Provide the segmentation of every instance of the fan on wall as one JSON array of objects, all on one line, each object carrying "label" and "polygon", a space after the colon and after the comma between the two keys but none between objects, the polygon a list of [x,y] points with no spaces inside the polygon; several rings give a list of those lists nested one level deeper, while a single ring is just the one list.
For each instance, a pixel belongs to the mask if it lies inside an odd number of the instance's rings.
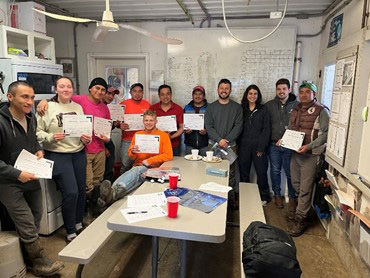
[{"label": "fan on wall", "polygon": [[109,31],[117,31],[121,28],[130,30],[134,31],[151,38],[164,43],[176,45],[182,44],[181,40],[166,37],[158,34],[152,33],[144,29],[134,26],[126,24],[120,23],[115,23],[114,21],[112,12],[110,10],[109,0],[106,0],[106,9],[103,13],[102,21],[100,21],[89,19],[66,16],[61,15],[47,12],[36,9],[34,9],[35,11],[45,15],[59,20],[63,20],[68,21],[81,23],[96,22],[97,27],[94,33],[92,41],[95,42],[102,42],[106,36]]}]

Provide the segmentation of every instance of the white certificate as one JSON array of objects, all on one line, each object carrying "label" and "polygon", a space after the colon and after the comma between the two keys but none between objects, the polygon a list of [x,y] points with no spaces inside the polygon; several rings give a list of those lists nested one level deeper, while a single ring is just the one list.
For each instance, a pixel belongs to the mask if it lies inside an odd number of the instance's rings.
[{"label": "white certificate", "polygon": [[295,151],[299,149],[302,145],[305,135],[305,133],[292,130],[286,130],[281,141],[281,146]]},{"label": "white certificate", "polygon": [[159,154],[160,140],[160,136],[158,135],[137,134],[136,134],[135,137],[135,145],[137,145],[139,147],[139,151],[140,153],[144,153]]},{"label": "white certificate", "polygon": [[124,117],[124,122],[129,125],[129,129],[126,131],[131,131],[144,130],[143,118],[143,114],[125,114]]},{"label": "white certificate", "polygon": [[169,116],[163,116],[157,117],[158,123],[157,122],[157,127],[159,130],[173,132],[173,131],[177,131],[177,126],[176,117],[175,115],[171,115]]},{"label": "white certificate", "polygon": [[98,117],[94,117],[94,133],[96,136],[103,135],[109,138],[111,137],[112,124],[113,122],[114,121],[103,118]]},{"label": "white certificate", "polygon": [[80,137],[84,134],[88,134],[88,135],[92,136],[93,126],[93,116],[91,115],[63,115],[63,131],[67,137]]},{"label": "white certificate", "polygon": [[125,106],[124,105],[116,104],[110,104],[106,105],[108,106],[110,112],[111,118],[114,121],[123,121],[124,119]]},{"label": "white certificate", "polygon": [[191,114],[185,113],[184,116],[184,128],[187,129],[196,130],[200,130],[204,129],[204,114]]},{"label": "white certificate", "polygon": [[43,159],[37,159],[37,156],[23,149],[19,155],[15,163],[14,167],[17,169],[34,174],[36,177],[41,178],[50,179],[52,178],[52,174],[54,162],[50,160],[42,158]]}]

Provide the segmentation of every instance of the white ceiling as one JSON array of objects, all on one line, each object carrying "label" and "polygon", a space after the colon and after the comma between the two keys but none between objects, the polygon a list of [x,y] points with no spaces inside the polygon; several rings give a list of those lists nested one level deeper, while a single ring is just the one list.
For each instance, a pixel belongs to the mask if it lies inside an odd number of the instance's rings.
[{"label": "white ceiling", "polygon": [[[176,0],[110,0],[110,7],[116,21],[176,21],[189,20]],[[226,12],[227,17],[233,18],[254,17],[265,17],[269,15],[271,11],[282,11],[286,0],[225,0]],[[102,13],[105,8],[105,0],[99,0],[36,0],[36,2],[48,4],[64,10],[68,13],[79,17],[95,19],[101,19]],[[287,16],[303,16],[307,15],[312,16],[320,14],[332,5],[342,1],[334,0],[289,0]],[[221,0],[178,0],[183,2],[191,17],[195,20],[200,20],[206,17],[199,3],[200,1],[212,19],[217,19],[222,17],[222,9]],[[47,11],[62,13],[61,10],[56,10],[47,5]]]}]

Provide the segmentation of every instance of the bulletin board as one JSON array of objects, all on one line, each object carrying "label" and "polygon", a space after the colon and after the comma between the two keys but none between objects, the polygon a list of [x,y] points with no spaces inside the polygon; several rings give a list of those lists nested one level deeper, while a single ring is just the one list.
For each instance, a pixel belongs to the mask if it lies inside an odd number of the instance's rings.
[{"label": "bulletin board", "polygon": [[339,56],[337,60],[336,65],[333,94],[332,98],[331,115],[329,125],[327,144],[326,155],[336,162],[341,166],[343,166],[345,161],[346,150],[348,133],[351,111],[354,86],[357,56],[357,48],[355,54],[347,57]]},{"label": "bulletin board", "polygon": [[[280,27],[272,36],[260,42],[252,44],[242,44],[233,39],[227,32],[225,28],[181,29],[168,30],[168,36],[183,40],[183,45],[169,45],[167,49],[167,82],[173,89],[173,100],[182,106],[188,103],[191,99],[192,88],[197,85],[205,86],[207,102],[212,102],[218,99],[217,86],[220,79],[227,78],[232,82],[232,92],[231,97],[239,103],[246,88],[251,84],[256,84],[261,90],[264,102],[275,97],[275,84],[278,79],[285,78],[292,80],[296,40],[296,27]],[[256,39],[269,33],[272,28],[233,28],[233,32],[242,39]]]}]

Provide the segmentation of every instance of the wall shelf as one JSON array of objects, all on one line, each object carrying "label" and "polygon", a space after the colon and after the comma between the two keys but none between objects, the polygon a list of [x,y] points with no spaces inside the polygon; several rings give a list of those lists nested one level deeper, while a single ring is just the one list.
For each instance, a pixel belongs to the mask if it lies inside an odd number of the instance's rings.
[{"label": "wall shelf", "polygon": [[[18,29],[2,25],[0,25],[0,58],[8,58],[31,61],[35,61],[39,62],[55,64],[55,47],[54,38],[38,33],[25,31]],[[9,51],[11,48],[21,50],[21,51],[14,50],[13,52]]]}]

